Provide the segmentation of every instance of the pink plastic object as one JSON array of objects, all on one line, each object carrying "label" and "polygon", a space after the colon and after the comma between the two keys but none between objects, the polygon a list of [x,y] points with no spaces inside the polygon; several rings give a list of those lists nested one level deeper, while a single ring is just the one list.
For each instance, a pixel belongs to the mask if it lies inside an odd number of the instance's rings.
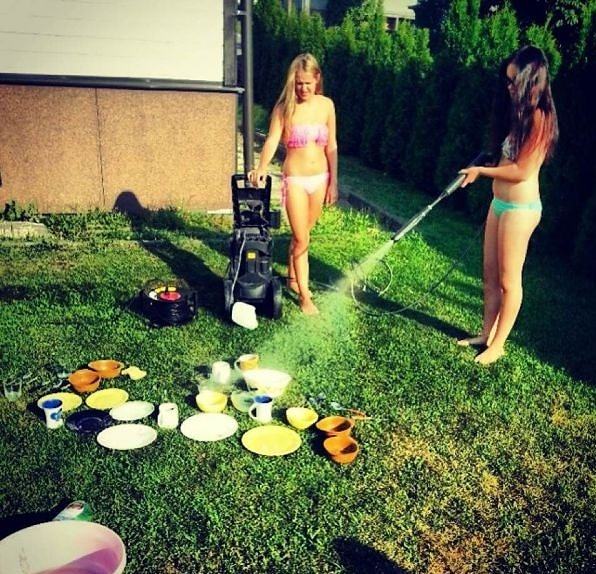
[{"label": "pink plastic object", "polygon": [[118,535],[110,529],[97,523],[72,520],[48,522],[32,526],[16,532],[0,541],[0,562],[3,571],[15,574],[122,574],[126,564],[126,552],[124,544]]},{"label": "pink plastic object", "polygon": [[175,291],[170,291],[172,292],[164,292],[159,294],[159,299],[165,301],[171,302],[178,301],[182,296],[179,292]]}]

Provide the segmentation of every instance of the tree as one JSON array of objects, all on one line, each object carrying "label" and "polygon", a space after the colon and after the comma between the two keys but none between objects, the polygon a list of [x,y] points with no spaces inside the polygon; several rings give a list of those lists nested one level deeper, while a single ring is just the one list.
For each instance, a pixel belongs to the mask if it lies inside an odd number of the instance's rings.
[{"label": "tree", "polygon": [[385,123],[380,152],[383,166],[390,173],[404,178],[408,170],[406,159],[406,154],[412,135],[419,99],[425,79],[432,65],[432,58],[429,47],[429,33],[427,29],[419,29],[406,22],[400,22],[392,37],[393,43],[393,55],[395,72],[393,76],[389,105],[382,106],[382,111],[385,116]]}]

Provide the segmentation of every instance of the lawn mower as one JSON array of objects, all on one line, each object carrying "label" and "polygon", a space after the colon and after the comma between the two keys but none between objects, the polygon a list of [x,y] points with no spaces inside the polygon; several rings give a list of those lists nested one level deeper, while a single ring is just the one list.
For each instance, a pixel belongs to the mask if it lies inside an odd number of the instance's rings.
[{"label": "lawn mower", "polygon": [[231,177],[233,212],[233,229],[229,246],[229,265],[224,281],[224,304],[226,314],[231,317],[234,304],[240,302],[255,306],[274,319],[281,317],[282,309],[282,286],[280,278],[273,274],[272,263],[273,240],[270,229],[280,227],[280,212],[270,210],[271,188],[271,177],[267,176],[264,188],[253,187],[244,174],[236,174]]}]

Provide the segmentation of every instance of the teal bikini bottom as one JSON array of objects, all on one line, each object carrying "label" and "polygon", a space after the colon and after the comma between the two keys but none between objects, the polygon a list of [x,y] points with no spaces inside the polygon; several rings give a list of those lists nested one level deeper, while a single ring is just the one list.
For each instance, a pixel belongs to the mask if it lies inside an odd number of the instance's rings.
[{"label": "teal bikini bottom", "polygon": [[494,197],[491,203],[491,207],[497,217],[499,217],[504,213],[508,211],[515,210],[523,210],[542,211],[542,204],[540,200],[533,201],[528,203],[519,203],[504,201]]}]

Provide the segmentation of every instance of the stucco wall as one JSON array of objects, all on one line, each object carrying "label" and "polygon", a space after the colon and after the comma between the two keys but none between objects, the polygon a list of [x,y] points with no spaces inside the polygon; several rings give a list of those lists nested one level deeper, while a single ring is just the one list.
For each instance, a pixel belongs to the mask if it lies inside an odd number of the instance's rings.
[{"label": "stucco wall", "polygon": [[142,207],[154,208],[172,205],[190,209],[211,209],[229,206],[229,177],[236,169],[236,116],[237,98],[236,94],[37,86],[0,85],[0,205],[14,198],[21,203],[33,202],[41,212],[62,212],[86,210],[94,207],[111,210],[122,193],[137,200]]}]

